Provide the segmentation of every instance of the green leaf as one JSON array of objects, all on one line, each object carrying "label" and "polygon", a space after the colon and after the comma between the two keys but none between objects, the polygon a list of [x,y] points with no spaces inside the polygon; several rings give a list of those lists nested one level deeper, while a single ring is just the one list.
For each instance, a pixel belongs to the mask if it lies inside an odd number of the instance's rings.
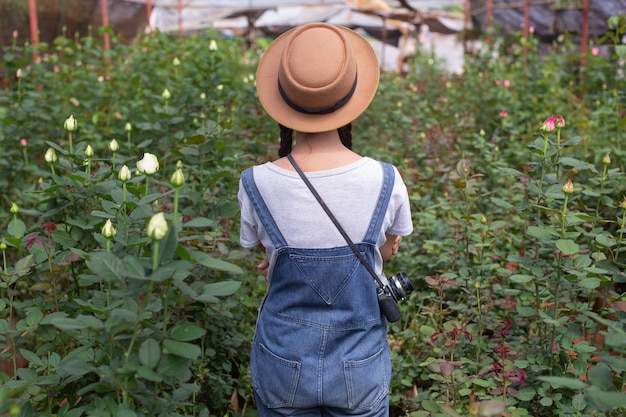
[{"label": "green leaf", "polygon": [[122,265],[121,263],[120,274],[128,278],[142,280],[146,278],[146,271],[144,266],[136,257],[130,256],[125,256]]},{"label": "green leaf", "polygon": [[574,390],[580,390],[585,389],[588,385],[584,382],[578,379],[570,377],[544,376],[539,376],[538,378],[539,380],[547,382],[555,388],[568,388]]},{"label": "green leaf", "polygon": [[123,262],[111,252],[96,252],[91,254],[90,258],[86,262],[86,264],[91,271],[108,282],[115,278],[122,281],[123,273]]},{"label": "green leaf", "polygon": [[541,241],[546,240],[551,240],[554,236],[551,231],[545,228],[534,226],[530,226],[527,228],[527,232],[529,235],[534,237]]},{"label": "green leaf", "polygon": [[209,294],[216,297],[223,296],[228,296],[233,294],[241,287],[241,282],[237,281],[225,281],[216,283],[206,284],[203,288],[203,294]]},{"label": "green leaf", "polygon": [[233,273],[238,274],[242,274],[243,270],[238,266],[236,265],[211,256],[203,252],[195,251],[190,253],[192,259],[196,262],[211,269],[219,270]]},{"label": "green leaf", "polygon": [[138,376],[147,380],[154,382],[160,382],[164,379],[160,373],[154,371],[154,370],[147,366],[139,366],[137,372]]},{"label": "green leaf", "polygon": [[215,226],[216,222],[216,221],[203,217],[199,217],[194,219],[193,219],[183,224],[184,227],[193,228],[204,228],[211,227]]},{"label": "green leaf", "polygon": [[184,378],[186,373],[189,373],[188,369],[191,363],[191,360],[178,356],[169,354],[163,356],[159,365],[157,372],[166,376],[177,377],[183,377],[185,381],[188,378]]},{"label": "green leaf", "polygon": [[20,354],[31,364],[39,367],[43,367],[44,363],[39,356],[38,356],[34,353],[28,350],[24,349],[19,349]]},{"label": "green leaf", "polygon": [[147,367],[151,369],[155,368],[157,366],[161,356],[161,351],[159,343],[154,339],[145,339],[142,343],[139,349],[139,362]]},{"label": "green leaf", "polygon": [[523,317],[532,317],[536,315],[537,313],[535,309],[531,307],[523,306],[519,306],[519,304],[516,308],[518,314]]},{"label": "green leaf", "polygon": [[595,240],[601,245],[605,247],[610,248],[616,245],[617,243],[614,237],[604,232],[597,235],[596,234]]},{"label": "green leaf", "polygon": [[530,282],[534,277],[532,275],[514,274],[509,277],[509,280],[516,283],[523,284]]},{"label": "green leaf", "polygon": [[506,209],[510,209],[514,207],[514,206],[503,199],[494,197],[491,197],[490,200],[492,203],[498,207]]},{"label": "green leaf", "polygon": [[575,158],[567,157],[562,157],[559,161],[563,166],[575,168],[575,169],[580,170],[590,169],[591,165],[588,163],[584,161],[579,160]]},{"label": "green leaf", "polygon": [[[497,168],[497,170],[502,173],[507,175],[511,175],[517,177],[523,176],[524,174],[520,171],[512,168],[506,167],[501,167]],[[543,145],[544,144],[540,145],[543,146]]]},{"label": "green leaf", "polygon": [[480,386],[484,388],[486,387],[490,387],[492,385],[490,381],[478,378],[474,378],[473,380],[472,378],[472,383],[476,385]]},{"label": "green leaf", "polygon": [[193,324],[186,323],[175,326],[170,332],[170,336],[174,339],[180,341],[188,341],[198,339],[206,333],[206,330],[203,328]]},{"label": "green leaf", "polygon": [[63,371],[69,375],[76,376],[82,376],[88,373],[93,371],[95,368],[82,359],[75,358],[62,362],[59,368]]},{"label": "green leaf", "polygon": [[590,404],[592,404],[601,411],[608,411],[616,409],[622,407],[626,407],[626,392],[608,392],[596,390],[589,390],[585,392],[585,397]]},{"label": "green leaf", "polygon": [[29,274],[34,260],[33,254],[30,254],[25,257],[20,259],[14,266],[13,274],[19,276],[24,276]]},{"label": "green leaf", "polygon": [[541,402],[539,403],[545,407],[548,407],[552,405],[553,403],[553,402],[552,398],[548,397],[542,397],[539,402]]},{"label": "green leaf", "polygon": [[560,239],[556,241],[556,246],[563,254],[568,255],[572,255],[578,253],[580,248],[578,244],[577,244],[573,241],[569,239]]},{"label": "green leaf", "polygon": [[199,357],[201,353],[200,347],[194,344],[179,341],[170,339],[164,339],[163,342],[163,346],[170,354],[189,359],[195,359]]},{"label": "green leaf", "polygon": [[599,278],[593,277],[588,277],[590,278],[585,278],[579,281],[578,280],[578,285],[582,288],[589,289],[593,289],[597,288],[601,285],[601,281]]},{"label": "green leaf", "polygon": [[588,373],[588,382],[593,386],[601,389],[607,391],[613,390],[613,376],[612,372],[608,366],[604,364],[600,363],[591,368]]},{"label": "green leaf", "polygon": [[11,219],[8,224],[7,227],[7,235],[11,236],[15,238],[19,238],[23,237],[26,230],[26,226],[24,222],[22,220],[18,219]]}]

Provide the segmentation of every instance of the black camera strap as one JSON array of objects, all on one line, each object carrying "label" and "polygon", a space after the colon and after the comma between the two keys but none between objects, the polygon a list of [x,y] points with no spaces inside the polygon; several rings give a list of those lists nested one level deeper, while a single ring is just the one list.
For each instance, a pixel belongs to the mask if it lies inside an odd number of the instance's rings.
[{"label": "black camera strap", "polygon": [[384,286],[377,274],[353,242],[340,224],[330,209],[323,200],[294,159],[290,153],[287,158],[314,196],[336,227],[361,262],[366,268],[380,287]]}]

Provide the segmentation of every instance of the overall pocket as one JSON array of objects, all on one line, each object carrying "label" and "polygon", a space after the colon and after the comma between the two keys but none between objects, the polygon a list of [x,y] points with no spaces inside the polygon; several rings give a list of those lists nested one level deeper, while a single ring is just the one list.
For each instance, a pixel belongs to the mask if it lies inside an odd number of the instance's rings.
[{"label": "overall pocket", "polygon": [[381,348],[377,353],[363,360],[349,361],[344,361],[344,373],[346,382],[348,397],[348,407],[351,409],[358,408],[370,410],[375,409],[388,394],[390,374],[390,365],[386,349]]},{"label": "overall pocket", "polygon": [[298,362],[285,359],[271,352],[266,346],[261,343],[255,343],[251,353],[251,374],[253,386],[255,390],[266,407],[271,408],[292,407],[300,374],[301,364]]}]

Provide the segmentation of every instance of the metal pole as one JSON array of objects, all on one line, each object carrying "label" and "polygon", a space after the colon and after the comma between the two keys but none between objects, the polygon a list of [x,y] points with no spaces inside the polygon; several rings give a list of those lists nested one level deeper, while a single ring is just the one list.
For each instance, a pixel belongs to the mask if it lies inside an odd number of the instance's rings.
[{"label": "metal pole", "polygon": [[38,46],[38,36],[39,32],[37,11],[37,7],[36,0],[29,0],[29,8],[30,24],[31,40],[31,44],[34,50],[32,56],[32,57],[35,62],[38,58],[38,55],[36,51]]}]

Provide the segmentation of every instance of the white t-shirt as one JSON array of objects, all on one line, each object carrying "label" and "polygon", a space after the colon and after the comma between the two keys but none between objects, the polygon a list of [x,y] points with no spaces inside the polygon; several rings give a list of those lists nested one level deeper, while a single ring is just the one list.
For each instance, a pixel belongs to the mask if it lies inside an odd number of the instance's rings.
[{"label": "white t-shirt", "polygon": [[[288,245],[292,247],[305,248],[330,248],[348,245],[344,239],[297,172],[281,168],[269,162],[253,168],[255,182],[272,216]],[[362,242],[366,233],[379,196],[383,180],[383,169],[379,162],[369,157],[365,157],[353,163],[334,169],[304,173],[308,178],[354,243]],[[376,244],[380,248],[386,240],[385,234],[408,236],[413,230],[408,194],[406,187],[397,169],[394,167],[395,178],[393,190]],[[238,197],[241,210],[241,220],[240,241],[243,247],[255,247],[260,243],[265,247],[272,271],[275,249],[260,220],[243,186],[240,181]],[[382,257],[378,252],[375,269],[379,274],[382,269]]]}]

